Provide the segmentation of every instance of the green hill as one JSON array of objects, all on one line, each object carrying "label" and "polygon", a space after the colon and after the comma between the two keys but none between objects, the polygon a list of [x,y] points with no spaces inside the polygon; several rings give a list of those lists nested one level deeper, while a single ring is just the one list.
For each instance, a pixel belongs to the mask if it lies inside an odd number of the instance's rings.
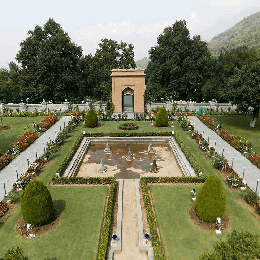
[{"label": "green hill", "polygon": [[251,15],[245,18],[239,22],[229,29],[218,35],[213,38],[208,44],[209,49],[216,57],[220,52],[220,50],[224,48],[228,50],[239,47],[245,45],[251,48],[260,48],[260,12]]},{"label": "green hill", "polygon": [[145,57],[143,59],[139,60],[136,61],[136,64],[137,68],[144,69],[146,69],[148,64],[150,60],[149,58]]}]

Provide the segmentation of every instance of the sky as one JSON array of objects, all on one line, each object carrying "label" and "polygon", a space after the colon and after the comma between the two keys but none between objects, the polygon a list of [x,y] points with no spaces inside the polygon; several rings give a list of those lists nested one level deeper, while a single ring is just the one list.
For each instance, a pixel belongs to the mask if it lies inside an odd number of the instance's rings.
[{"label": "sky", "polygon": [[165,27],[170,26],[178,20],[186,19],[191,37],[195,35],[201,35],[203,41],[209,41],[215,36],[231,27],[244,18],[256,12],[260,11],[260,0],[162,0],[158,1],[136,0],[127,1],[111,0],[96,0],[89,1],[75,0],[71,1],[63,0],[46,0],[42,1],[36,0],[13,0],[1,2],[0,29],[0,67],[8,68],[8,63],[12,61],[16,62],[15,57],[20,49],[20,43],[28,37],[27,32],[34,29],[36,25],[43,26],[49,18],[53,18],[69,35],[72,41],[83,48],[83,55],[94,54],[102,38],[106,38],[133,44],[135,48],[135,61],[149,56],[148,52],[151,47],[156,45],[158,36],[162,33]]}]

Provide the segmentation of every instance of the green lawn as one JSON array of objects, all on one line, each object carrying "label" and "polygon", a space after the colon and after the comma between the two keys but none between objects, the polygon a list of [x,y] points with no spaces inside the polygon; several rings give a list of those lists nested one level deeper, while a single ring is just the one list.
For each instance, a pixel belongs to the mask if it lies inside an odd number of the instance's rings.
[{"label": "green lawn", "polygon": [[22,217],[20,207],[15,210],[8,220],[0,229],[0,239],[1,243],[0,252],[0,256],[2,256],[10,249],[14,246],[20,246],[24,251],[24,255],[31,259],[39,259],[43,260],[48,258],[65,259],[85,259],[95,259],[97,253],[101,227],[102,223],[105,199],[107,192],[107,187],[88,186],[68,187],[49,187],[55,205],[61,212],[61,222],[55,229],[47,234],[35,238],[31,240],[22,240],[15,231],[16,223]]},{"label": "green lawn", "polygon": [[[118,126],[123,123],[130,122],[134,122],[132,121],[102,121],[104,122],[99,122],[100,124],[100,126],[96,128],[89,128],[85,127],[84,129],[86,132],[93,133],[102,133],[106,134],[111,133],[115,133],[126,132],[123,130],[118,129]],[[149,121],[134,121],[135,123],[139,125],[139,129],[130,131],[131,130],[128,131],[127,132],[161,132],[167,131],[171,132],[172,130],[173,129],[169,127],[167,128],[161,128],[153,126],[151,126],[151,122]],[[170,121],[169,124],[170,126]]]},{"label": "green lawn", "polygon": [[231,226],[228,230],[223,232],[221,236],[219,236],[211,232],[202,230],[193,224],[190,219],[188,212],[193,203],[190,192],[193,188],[198,189],[200,185],[165,185],[151,186],[151,193],[153,198],[155,210],[162,240],[163,247],[164,247],[167,259],[198,259],[198,256],[208,250],[209,251],[213,250],[213,244],[221,239],[226,239],[228,234],[229,234],[234,230],[243,230],[251,232],[256,232],[260,235],[259,221],[255,217],[246,207],[236,203],[236,199],[240,197],[239,192],[227,193],[227,211],[228,215],[231,220]]},{"label": "green lawn", "polygon": [[236,135],[245,137],[252,145],[253,150],[257,153],[260,154],[260,118],[256,123],[256,124],[255,128],[250,128],[249,124],[251,117],[250,115],[244,115],[224,116],[215,116],[210,116],[215,122],[219,123],[222,119],[222,128],[229,131],[229,133]]},{"label": "green lawn", "polygon": [[12,141],[17,140],[19,136],[23,134],[23,132],[24,128],[28,126],[29,128],[27,129],[32,130],[34,130],[33,125],[32,127],[33,122],[38,123],[46,117],[43,116],[40,116],[36,117],[2,117],[2,124],[8,126],[12,126],[12,128],[7,130],[4,130],[0,131],[0,151],[4,153],[9,149],[12,147]]}]

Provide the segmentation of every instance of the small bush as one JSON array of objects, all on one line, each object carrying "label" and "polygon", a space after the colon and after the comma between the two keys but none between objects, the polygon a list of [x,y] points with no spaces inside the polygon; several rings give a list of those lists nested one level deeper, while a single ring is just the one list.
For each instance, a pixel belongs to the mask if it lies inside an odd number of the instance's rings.
[{"label": "small bush", "polygon": [[18,247],[14,247],[10,250],[8,250],[3,259],[2,257],[1,259],[8,260],[28,260],[28,257],[25,257],[23,254],[23,250]]},{"label": "small bush", "polygon": [[156,114],[156,118],[155,120],[156,126],[161,127],[167,127],[168,125],[168,115],[166,110],[165,107],[160,107],[158,112]]},{"label": "small bush", "polygon": [[93,128],[98,126],[98,118],[96,112],[95,113],[94,109],[90,109],[87,113],[85,117],[85,123],[87,127],[89,127]]},{"label": "small bush", "polygon": [[24,221],[33,225],[38,226],[48,223],[54,215],[54,207],[51,195],[49,191],[45,185],[41,182],[37,180],[34,180],[29,183],[24,192],[21,198],[21,210],[23,217]]},{"label": "small bush", "polygon": [[243,198],[248,202],[246,203],[252,204],[253,204],[253,203],[256,199],[257,198],[257,194],[253,191],[251,189],[247,189],[244,193]]},{"label": "small bush", "polygon": [[224,188],[222,187],[221,180],[218,176],[212,175],[207,178],[207,179],[202,187],[198,191],[195,205],[197,214],[199,217],[201,219],[208,222],[212,222],[216,221],[217,217],[223,218],[222,217],[224,216],[226,205],[226,194]]}]

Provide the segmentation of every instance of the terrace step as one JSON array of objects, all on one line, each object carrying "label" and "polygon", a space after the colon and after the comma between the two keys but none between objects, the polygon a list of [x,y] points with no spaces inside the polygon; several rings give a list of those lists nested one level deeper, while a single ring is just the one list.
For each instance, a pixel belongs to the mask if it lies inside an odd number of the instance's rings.
[{"label": "terrace step", "polygon": [[65,171],[63,175],[63,177],[72,177],[76,175],[83,159],[87,151],[89,146],[90,146],[90,140],[86,137],[84,137],[78,149],[66,170]]}]

